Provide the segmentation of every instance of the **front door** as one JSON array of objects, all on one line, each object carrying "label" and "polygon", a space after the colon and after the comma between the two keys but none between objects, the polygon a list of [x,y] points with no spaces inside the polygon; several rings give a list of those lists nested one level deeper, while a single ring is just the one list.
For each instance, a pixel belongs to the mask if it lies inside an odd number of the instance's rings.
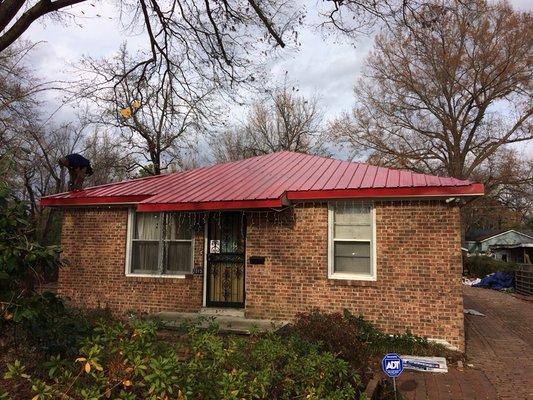
[{"label": "front door", "polygon": [[223,212],[210,215],[208,229],[207,262],[207,288],[206,305],[213,307],[226,307],[243,308],[245,296],[245,227],[244,214],[237,212]]}]

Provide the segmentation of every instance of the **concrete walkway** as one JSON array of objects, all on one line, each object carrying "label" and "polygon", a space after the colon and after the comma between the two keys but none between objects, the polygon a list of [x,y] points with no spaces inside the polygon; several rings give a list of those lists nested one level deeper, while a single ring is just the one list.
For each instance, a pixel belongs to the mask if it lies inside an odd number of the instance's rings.
[{"label": "concrete walkway", "polygon": [[464,308],[473,309],[486,315],[485,316],[465,315],[466,345],[466,364],[461,371],[455,365],[449,366],[448,374],[436,374],[413,372],[404,372],[398,381],[399,386],[406,398],[410,400],[482,400],[510,399],[517,400],[533,399],[533,302],[519,299],[511,295],[488,289],[464,287]]}]

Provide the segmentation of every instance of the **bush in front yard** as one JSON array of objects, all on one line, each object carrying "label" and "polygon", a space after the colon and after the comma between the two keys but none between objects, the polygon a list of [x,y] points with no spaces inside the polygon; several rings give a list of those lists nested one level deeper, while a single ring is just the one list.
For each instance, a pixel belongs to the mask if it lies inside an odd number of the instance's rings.
[{"label": "bush in front yard", "polygon": [[480,255],[476,256],[465,257],[463,260],[463,268],[465,272],[468,276],[482,278],[492,273],[500,271],[504,272],[508,272],[513,273],[517,268],[519,264],[499,260],[495,260],[494,258],[487,256]]},{"label": "bush in front yard", "polygon": [[282,332],[284,335],[291,336],[295,335],[305,340],[319,343],[325,351],[332,352],[350,363],[350,364],[364,380],[365,376],[369,371],[367,370],[369,361],[370,351],[367,343],[361,336],[361,331],[360,326],[341,314],[336,313],[328,314],[314,311],[310,313],[298,315],[294,323],[287,328]]},{"label": "bush in front yard", "polygon": [[433,356],[443,356],[448,355],[448,351],[443,345],[430,342],[425,338],[414,335],[408,331],[401,334],[389,335],[379,330],[362,316],[356,316],[345,310],[343,314],[339,313],[326,314],[316,311],[306,314],[300,314],[294,323],[283,332],[287,335],[296,335],[304,339],[321,343],[323,349],[337,355],[350,363],[363,379],[368,372],[369,357],[382,356],[387,353],[392,352],[403,354]]},{"label": "bush in front yard", "polygon": [[15,386],[25,385],[30,387],[36,399],[60,398],[83,399],[109,398],[129,400],[138,399],[263,399],[357,399],[361,390],[359,377],[353,373],[348,363],[329,352],[325,352],[317,345],[296,337],[283,338],[274,334],[243,339],[223,337],[214,329],[203,331],[192,329],[189,333],[189,339],[176,347],[157,338],[155,325],[149,322],[133,321],[129,324],[100,325],[96,328],[95,333],[84,345],[76,358],[53,357],[36,371],[27,371],[22,363],[16,362],[9,365],[4,378],[15,381]]}]

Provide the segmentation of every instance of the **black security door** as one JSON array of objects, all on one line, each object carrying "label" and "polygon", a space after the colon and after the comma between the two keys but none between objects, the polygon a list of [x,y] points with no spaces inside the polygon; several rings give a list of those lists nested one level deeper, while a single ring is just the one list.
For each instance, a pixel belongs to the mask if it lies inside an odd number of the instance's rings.
[{"label": "black security door", "polygon": [[245,223],[243,213],[235,212],[223,212],[210,215],[208,231],[207,266],[207,306],[244,308],[245,295]]}]

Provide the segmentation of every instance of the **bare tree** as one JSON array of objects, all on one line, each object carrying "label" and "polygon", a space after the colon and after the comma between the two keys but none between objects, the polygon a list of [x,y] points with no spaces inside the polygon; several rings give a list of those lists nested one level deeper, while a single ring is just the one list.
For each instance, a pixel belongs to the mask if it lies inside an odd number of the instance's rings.
[{"label": "bare tree", "polygon": [[210,97],[214,89],[204,83],[193,86],[188,84],[188,90],[184,89],[182,82],[175,81],[175,76],[162,71],[140,79],[138,72],[126,73],[138,62],[127,51],[124,45],[114,58],[96,61],[88,59],[83,63],[84,72],[89,74],[89,79],[80,90],[79,96],[88,102],[88,120],[92,123],[112,129],[117,133],[125,153],[131,155],[130,159],[139,168],[144,169],[146,173],[158,175],[167,170],[172,164],[182,166],[181,152],[189,147],[195,133],[199,131],[203,120],[214,115],[215,107],[210,107]]},{"label": "bare tree", "polygon": [[92,159],[96,173],[86,181],[90,184],[106,183],[112,180],[122,179],[128,176],[124,168],[124,153],[119,151],[109,135],[96,132],[87,137],[85,124],[75,122],[54,124],[51,118],[44,116],[42,111],[46,105],[38,99],[43,91],[53,88],[52,82],[40,82],[33,74],[25,58],[33,48],[33,44],[25,43],[0,53],[0,163],[11,167],[0,171],[0,180],[11,188],[14,195],[28,203],[30,214],[36,229],[36,239],[40,241],[51,240],[50,232],[58,226],[55,211],[41,207],[39,201],[42,196],[63,191],[65,187],[65,171],[60,169],[56,162],[59,158],[74,152],[80,152]]},{"label": "bare tree", "polygon": [[84,141],[81,150],[85,157],[90,160],[94,173],[87,180],[88,184],[94,186],[123,180],[134,177],[134,171],[131,169],[134,162],[129,154],[124,152],[124,149],[115,136],[106,131],[101,131],[95,130],[91,133],[84,136]]},{"label": "bare tree", "polygon": [[463,208],[464,228],[504,226],[524,220],[530,212],[531,160],[517,155],[508,145],[529,142],[532,138],[531,123],[532,105],[531,80],[532,75],[531,50],[533,39],[530,14],[516,12],[506,3],[488,3],[482,0],[471,1],[447,0],[435,1],[411,9],[387,29],[377,36],[374,49],[367,60],[364,76],[355,89],[357,102],[353,114],[340,119],[331,128],[335,138],[350,145],[355,154],[364,155],[373,163],[485,182],[487,196]]},{"label": "bare tree", "polygon": [[[208,1],[172,0],[168,2],[153,0],[128,1],[122,0],[118,6],[131,12],[135,17],[143,22],[152,50],[166,53],[171,38],[182,41],[200,40],[204,42],[205,49],[219,54],[228,65],[231,61],[231,44],[233,39],[237,38],[242,26],[253,26],[263,28],[265,38],[272,38],[279,46],[284,47],[283,33],[290,28],[290,21],[301,20],[307,11],[299,2],[272,0]],[[58,18],[72,17],[66,10],[87,0],[4,0],[0,4],[0,53],[20,37],[33,23],[48,15]],[[316,11],[324,18],[322,24],[350,34],[357,33],[370,24],[373,17],[380,18],[397,13],[412,2],[405,1],[331,0]]]},{"label": "bare tree", "polygon": [[[232,84],[254,80],[255,70],[253,66],[259,63],[258,54],[270,52],[273,47],[284,47],[290,42],[298,45],[298,27],[306,24],[308,13],[319,14],[320,25],[348,35],[356,34],[369,27],[376,19],[400,12],[408,1],[386,0],[378,2],[374,0],[331,0],[307,8],[303,2],[287,0],[172,0],[165,2],[158,0],[120,0],[117,5],[125,29],[143,29],[147,39],[146,52],[128,72],[137,71],[139,76],[149,76],[156,71],[183,75],[181,68],[197,68],[199,75],[217,82],[228,81]],[[87,0],[2,0],[0,4],[0,54],[20,38],[31,25],[47,16],[60,20],[77,19],[71,10]],[[179,57],[184,49],[185,59]]]},{"label": "bare tree", "polygon": [[37,241],[52,240],[60,232],[51,233],[57,223],[57,213],[49,208],[41,207],[39,201],[42,196],[58,193],[64,191],[66,186],[66,171],[58,167],[57,160],[61,157],[73,153],[81,153],[90,159],[95,172],[93,176],[87,178],[86,185],[97,185],[128,178],[134,175],[127,169],[131,164],[127,157],[107,132],[102,133],[95,131],[88,135],[85,124],[75,123],[64,123],[58,126],[51,123],[44,125],[38,119],[24,130],[19,131],[19,139],[15,148],[8,146],[6,155],[10,160],[12,167],[4,178],[8,182],[15,195],[19,198],[27,201],[31,217],[36,229]]},{"label": "bare tree", "polygon": [[316,98],[308,99],[297,94],[294,89],[285,86],[271,93],[265,98],[259,100],[252,104],[251,108],[244,122],[233,129],[214,137],[211,143],[216,161],[220,162],[240,159],[252,156],[286,150],[291,151],[316,154],[327,154],[322,122],[322,114],[318,106]]},{"label": "bare tree", "polygon": [[510,144],[529,141],[533,136],[531,129],[532,100],[531,85],[532,70],[531,51],[533,39],[531,14],[515,12],[507,3],[488,3],[483,0],[465,2],[458,0],[432,2],[411,12],[403,21],[377,36],[374,49],[367,61],[364,77],[355,88],[357,104],[351,117],[346,117],[334,125],[332,131],[337,138],[350,144],[354,150],[362,151],[380,163],[433,173],[441,173],[466,180],[483,168],[501,149]]},{"label": "bare tree", "polygon": [[533,159],[525,155],[520,155],[516,149],[501,149],[482,166],[470,179],[485,182],[488,195],[466,205],[463,209],[463,222],[466,229],[474,228],[491,229],[504,229],[524,225],[533,215]]},{"label": "bare tree", "polygon": [[26,57],[34,47],[31,43],[23,42],[0,54],[0,157],[8,150],[15,151],[20,141],[20,131],[23,131],[30,121],[34,120],[39,106],[38,95],[42,92],[51,88],[51,82],[43,82],[36,78],[26,61]]},{"label": "bare tree", "polygon": [[221,163],[238,160],[254,156],[253,152],[248,148],[247,139],[243,133],[237,126],[226,130],[221,133],[214,135],[210,140],[209,146],[215,162],[217,163]]}]

